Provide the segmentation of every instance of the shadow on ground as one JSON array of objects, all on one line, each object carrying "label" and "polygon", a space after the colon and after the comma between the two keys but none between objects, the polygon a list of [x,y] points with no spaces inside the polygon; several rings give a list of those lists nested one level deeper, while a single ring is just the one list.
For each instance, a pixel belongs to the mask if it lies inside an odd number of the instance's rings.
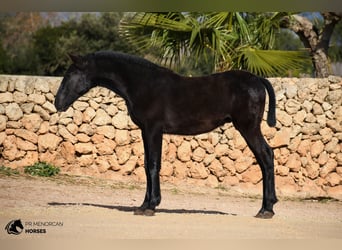
[{"label": "shadow on ground", "polygon": [[[138,207],[121,206],[105,205],[101,204],[83,203],[67,203],[55,202],[51,202],[47,205],[54,206],[90,206],[116,210],[124,212],[129,212],[133,213]],[[179,214],[199,214],[220,215],[227,215],[236,216],[237,214],[221,212],[222,211],[202,210],[198,210],[178,209],[156,209],[156,212],[160,213]]]}]

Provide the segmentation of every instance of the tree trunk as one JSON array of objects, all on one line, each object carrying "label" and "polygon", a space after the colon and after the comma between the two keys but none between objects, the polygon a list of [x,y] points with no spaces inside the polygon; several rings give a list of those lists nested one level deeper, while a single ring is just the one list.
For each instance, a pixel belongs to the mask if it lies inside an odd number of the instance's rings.
[{"label": "tree trunk", "polygon": [[329,46],[330,38],[333,32],[335,25],[340,21],[342,17],[342,13],[326,12],[321,13],[324,19],[324,23],[322,29],[320,30],[308,19],[302,16],[298,15],[287,16],[282,20],[281,25],[282,28],[287,28],[295,32],[299,37],[305,46],[309,51],[312,58],[312,61],[316,77],[327,77],[331,73],[330,68],[328,56],[328,50]]},{"label": "tree trunk", "polygon": [[315,77],[322,78],[329,76],[331,72],[327,53],[321,48],[317,48],[316,50],[311,52],[312,56],[312,60],[315,71]]}]

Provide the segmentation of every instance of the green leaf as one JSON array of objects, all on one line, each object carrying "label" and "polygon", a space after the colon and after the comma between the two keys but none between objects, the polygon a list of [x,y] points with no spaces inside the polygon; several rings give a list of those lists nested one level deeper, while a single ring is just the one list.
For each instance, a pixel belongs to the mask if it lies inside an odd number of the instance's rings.
[{"label": "green leaf", "polygon": [[123,34],[127,37],[128,41],[138,46],[143,49],[153,46],[161,51],[159,55],[160,61],[172,65],[178,65],[190,55],[195,57],[196,65],[202,59],[213,58],[215,71],[222,71],[232,69],[244,69],[263,76],[274,76],[281,75],[290,70],[298,70],[304,63],[309,61],[309,57],[307,53],[303,51],[280,51],[270,50],[273,46],[275,39],[275,35],[279,28],[279,22],[286,12],[262,13],[218,12],[208,13],[190,13],[170,12],[168,13],[137,13],[126,18],[122,23],[121,29]]},{"label": "green leaf", "polygon": [[261,50],[250,48],[246,48],[241,51],[241,54],[238,61],[239,67],[244,67],[248,70],[256,74],[264,76],[275,76],[286,72],[290,70],[296,70],[302,67],[303,63],[306,63],[311,59],[306,51],[291,51],[269,50]]},{"label": "green leaf", "polygon": [[24,172],[27,173],[31,175],[37,176],[48,177],[56,175],[60,172],[60,170],[59,168],[45,162],[38,162],[30,166],[25,167],[25,168]]}]

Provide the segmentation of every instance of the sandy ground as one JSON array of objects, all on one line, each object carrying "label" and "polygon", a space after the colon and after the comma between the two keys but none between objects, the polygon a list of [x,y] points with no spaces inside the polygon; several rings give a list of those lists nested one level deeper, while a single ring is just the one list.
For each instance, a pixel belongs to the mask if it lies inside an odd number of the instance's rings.
[{"label": "sandy ground", "polygon": [[[52,178],[43,178],[23,176],[0,176],[0,239],[33,239],[37,238],[52,239],[225,239],[342,239],[342,201],[290,200],[282,198],[275,206],[276,215],[270,220],[265,220],[254,218],[261,205],[261,199],[254,197],[237,197],[224,190],[201,187],[178,186],[162,183],[162,201],[155,216],[151,217],[133,215],[134,208],[140,204],[144,196],[145,184],[125,183],[116,183],[97,179],[81,177],[60,176]],[[21,219],[24,228],[20,235],[8,234],[4,227],[13,219]],[[28,229],[44,229],[45,233],[27,233]]]}]

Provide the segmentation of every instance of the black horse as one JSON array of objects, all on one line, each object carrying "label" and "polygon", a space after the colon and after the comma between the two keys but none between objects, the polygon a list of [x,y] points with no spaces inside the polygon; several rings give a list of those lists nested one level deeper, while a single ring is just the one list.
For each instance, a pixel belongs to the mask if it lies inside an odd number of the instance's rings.
[{"label": "black horse", "polygon": [[235,127],[241,134],[254,154],[262,170],[263,182],[263,198],[262,207],[256,216],[260,218],[270,218],[274,215],[273,206],[277,201],[275,192],[274,175],[273,151],[262,136],[260,125],[263,115],[266,95],[265,88],[269,96],[269,107],[267,122],[269,126],[275,126],[276,122],[275,113],[275,96],[273,88],[268,80],[244,71],[234,70],[201,77],[184,77],[139,57],[115,52],[102,51],[82,56],[70,55],[73,63],[66,72],[55,99],[55,106],[58,111],[64,111],[77,99],[95,86],[105,87],[115,92],[125,100],[131,120],[141,129],[145,155],[145,169],[147,181],[146,195],[142,204],[134,213],[140,215],[153,215],[161,200],[159,173],[161,166],[162,134],[193,135],[208,132],[225,123],[232,122]]}]

